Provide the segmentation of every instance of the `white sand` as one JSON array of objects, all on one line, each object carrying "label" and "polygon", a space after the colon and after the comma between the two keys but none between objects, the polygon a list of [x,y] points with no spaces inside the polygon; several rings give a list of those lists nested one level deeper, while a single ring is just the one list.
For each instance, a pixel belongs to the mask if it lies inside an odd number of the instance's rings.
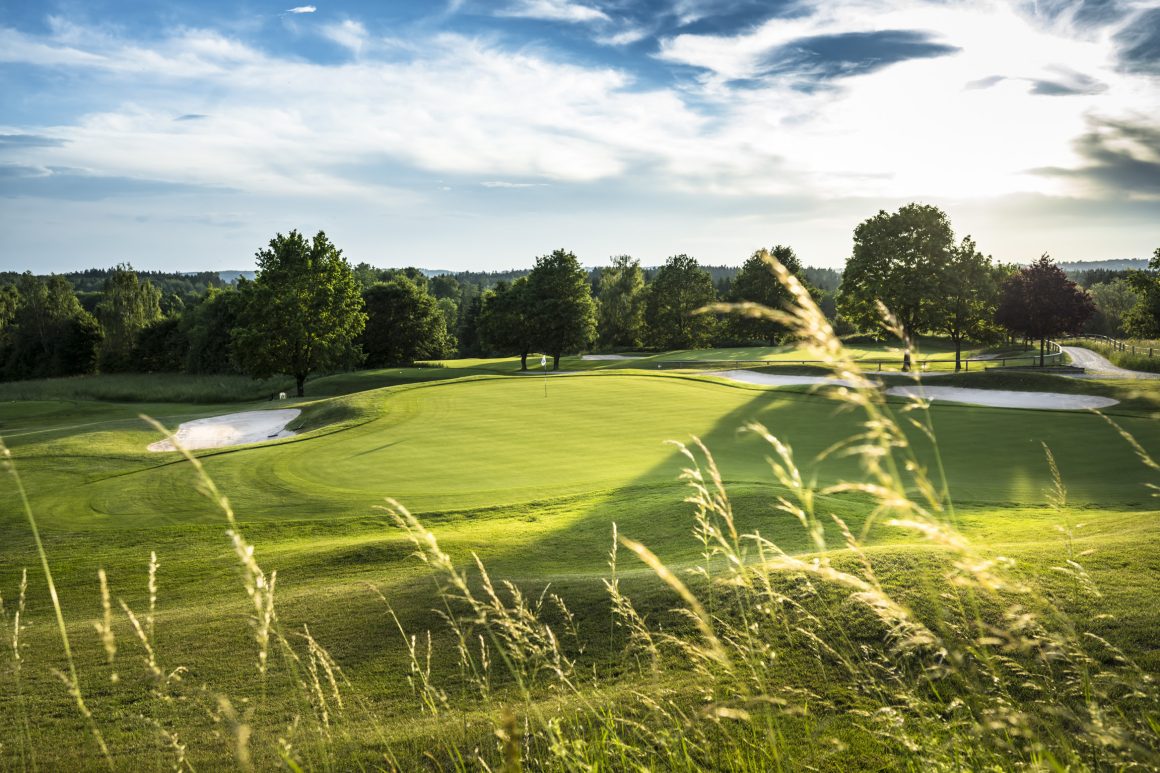
[{"label": "white sand", "polygon": [[[262,442],[266,440],[293,436],[296,432],[285,430],[286,425],[302,413],[297,409],[250,411],[200,419],[181,424],[173,437],[181,446],[189,450],[214,448]],[[177,450],[171,439],[166,439],[148,445],[148,451],[160,452]]]},{"label": "white sand", "polygon": [[967,388],[928,386],[924,387],[898,386],[886,390],[886,394],[911,397],[917,396],[933,401],[944,401],[992,407],[1069,410],[1081,410],[1105,408],[1118,403],[1115,399],[1097,396],[1039,392],[973,389]]},{"label": "white sand", "polygon": [[[924,397],[932,401],[943,401],[993,407],[1068,410],[1081,410],[1105,408],[1117,404],[1117,400],[1098,396],[1040,392],[1029,392],[930,386],[896,386],[885,390],[888,395]],[[746,383],[774,386],[830,384],[853,387],[852,383],[818,376],[802,376],[761,373],[745,370],[727,370],[708,374]]]},{"label": "white sand", "polygon": [[803,376],[763,373],[747,370],[728,370],[707,373],[713,375],[740,382],[773,386],[828,384],[838,386],[855,387],[852,382],[836,379],[817,376]]},{"label": "white sand", "polygon": [[634,355],[610,354],[587,354],[582,356],[581,360],[598,361],[631,360],[640,359],[641,357]]}]

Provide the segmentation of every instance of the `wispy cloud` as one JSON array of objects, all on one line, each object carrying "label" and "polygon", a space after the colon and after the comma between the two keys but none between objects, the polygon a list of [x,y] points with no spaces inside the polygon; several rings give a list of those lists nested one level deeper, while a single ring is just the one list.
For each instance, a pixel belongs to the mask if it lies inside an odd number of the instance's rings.
[{"label": "wispy cloud", "polygon": [[361,53],[368,40],[368,34],[364,25],[360,22],[351,19],[347,19],[339,23],[326,25],[320,30],[324,37],[356,54]]},{"label": "wispy cloud", "polygon": [[1062,68],[1057,68],[1058,74],[1052,77],[1047,77],[1039,79],[1031,79],[1031,93],[1036,95],[1055,96],[1096,95],[1102,93],[1108,89],[1108,85],[1096,78]]},{"label": "wispy cloud", "polygon": [[1035,171],[1040,174],[1069,178],[1093,186],[1096,191],[1160,198],[1160,127],[1141,121],[1110,120],[1090,118],[1090,130],[1076,141],[1076,148],[1084,163],[1076,168],[1046,168]]},{"label": "wispy cloud", "polygon": [[629,26],[617,32],[595,36],[596,41],[602,45],[615,46],[624,46],[636,43],[649,37],[653,33],[648,29],[643,27]]},{"label": "wispy cloud", "polygon": [[81,201],[93,201],[117,197],[132,197],[180,194],[210,190],[219,195],[229,191],[215,186],[202,186],[152,179],[96,174],[84,169],[48,166],[0,165],[0,196],[7,198],[39,198]]},{"label": "wispy cloud", "polygon": [[543,183],[538,183],[516,182],[498,180],[482,181],[480,185],[486,188],[501,189],[517,189],[541,187],[547,184]]},{"label": "wispy cloud", "polygon": [[318,9],[312,5],[307,5],[305,6],[299,6],[286,10],[285,13],[294,14],[308,14],[315,13]]},{"label": "wispy cloud", "polygon": [[1116,42],[1121,46],[1119,51],[1122,67],[1127,71],[1160,75],[1160,8],[1154,8],[1144,12],[1123,27],[1117,36]]},{"label": "wispy cloud", "polygon": [[519,0],[511,5],[498,11],[496,15],[503,16],[578,23],[597,22],[606,22],[612,20],[606,13],[597,8],[568,0]]},{"label": "wispy cloud", "polygon": [[65,142],[58,138],[41,135],[25,134],[0,134],[0,148],[61,147]]}]

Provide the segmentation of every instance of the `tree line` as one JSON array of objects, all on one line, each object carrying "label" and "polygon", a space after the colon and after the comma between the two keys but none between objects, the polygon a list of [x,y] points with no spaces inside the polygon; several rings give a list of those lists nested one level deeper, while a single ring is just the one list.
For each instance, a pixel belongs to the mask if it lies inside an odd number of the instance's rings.
[{"label": "tree line", "polygon": [[293,375],[300,393],[309,374],[359,367],[387,367],[450,357],[519,356],[524,369],[531,352],[548,353],[557,369],[561,355],[582,351],[664,350],[780,343],[785,332],[769,320],[695,312],[719,301],[781,306],[788,297],[765,262],[776,258],[804,284],[839,333],[880,332],[884,306],[906,335],[941,334],[955,342],[957,363],[964,343],[1016,338],[1043,345],[1052,336],[1099,329],[1145,336],[1160,334],[1160,249],[1145,272],[1095,269],[1082,276],[1089,289],[1083,289],[1046,256],[1023,268],[984,256],[970,235],[957,241],[946,213],[930,205],[909,204],[892,213],[881,211],[855,228],[853,251],[843,271],[803,267],[791,247],[780,245],[754,252],[739,268],[705,267],[688,254],[675,255],[653,269],[628,255],[615,256],[608,267],[585,269],[574,253],[561,249],[539,257],[531,270],[428,275],[417,268],[379,269],[362,262],[352,267],[326,235],[278,234],[256,254],[257,276],[226,286],[210,272],[184,275],[140,274],[127,265],[64,276],[0,275],[0,377],[7,380],[121,371]]},{"label": "tree line", "polygon": [[[191,275],[205,285],[199,294],[171,282],[167,292],[128,265],[71,275],[7,275],[0,287],[0,378],[10,380],[111,372],[238,373],[261,378],[280,373],[295,377],[300,392],[308,375],[356,367],[387,367],[456,356],[520,355],[525,368],[530,351],[550,353],[556,368],[562,355],[596,346],[608,349],[677,348],[776,342],[780,332],[762,322],[692,315],[696,309],[720,299],[780,304],[783,292],[756,254],[739,269],[711,271],[687,255],[677,255],[650,273],[630,256],[616,257],[610,267],[588,271],[571,251],[558,250],[537,259],[534,268],[520,272],[428,276],[417,268],[378,269],[362,262],[352,267],[322,231],[310,239],[295,231],[276,235],[256,256],[257,276],[228,285]],[[773,249],[795,271],[803,270],[789,247]],[[100,291],[88,290],[99,276]]]},{"label": "tree line", "polygon": [[862,329],[872,328],[881,317],[880,302],[888,308],[906,334],[933,333],[947,336],[956,344],[956,369],[961,361],[961,344],[967,340],[985,342],[1014,337],[1039,344],[1042,362],[1046,341],[1053,337],[1081,333],[1151,337],[1160,333],[1160,249],[1155,253],[1146,270],[1086,269],[1071,277],[1046,254],[1026,267],[1002,263],[982,254],[970,235],[957,242],[946,214],[936,207],[910,203],[892,214],[883,211],[861,223],[854,231],[854,249],[843,271],[838,310],[846,323]]}]

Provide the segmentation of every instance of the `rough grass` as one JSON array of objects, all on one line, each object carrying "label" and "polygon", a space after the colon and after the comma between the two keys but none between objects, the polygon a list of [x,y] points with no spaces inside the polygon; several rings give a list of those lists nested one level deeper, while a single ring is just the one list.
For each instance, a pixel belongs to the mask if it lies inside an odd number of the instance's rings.
[{"label": "rough grass", "polygon": [[[929,414],[866,394],[844,404],[816,395],[618,368],[548,380],[502,378],[465,369],[455,380],[394,386],[303,404],[302,437],[266,446],[198,454],[204,477],[186,461],[142,451],[155,434],[131,418],[138,406],[44,402],[0,408],[41,528],[86,701],[117,768],[496,769],[874,769],[1148,768],[1158,764],[1153,680],[1160,670],[1154,578],[1160,576],[1151,469],[1127,440],[1097,415],[934,406]],[[0,704],[0,765],[13,768],[100,769],[106,764],[56,670],[64,668],[49,599],[23,515],[10,497],[0,503],[0,593],[5,601],[2,693],[21,699]],[[1057,389],[1093,389],[1125,399],[1119,421],[1149,453],[1160,451],[1156,387],[1060,382]],[[1052,391],[1044,375],[991,374],[945,377]],[[661,444],[699,433],[720,464],[720,486],[704,452]],[[386,494],[400,497],[423,515],[374,508]],[[169,423],[200,408],[166,405]],[[97,572],[104,568],[110,588],[107,618]],[[812,458],[850,437],[849,453]],[[24,601],[19,588],[23,566],[32,570]],[[941,490],[941,466],[955,510]],[[839,370],[850,365],[825,348]]]},{"label": "rough grass", "polygon": [[282,377],[260,380],[234,375],[207,375],[195,376],[180,374],[161,373],[157,374],[105,374],[0,383],[0,402],[14,401],[75,400],[138,403],[223,403],[262,400],[283,391],[293,392],[293,379]]},{"label": "rough grass", "polygon": [[[729,362],[766,362],[793,365],[811,364],[827,367],[818,355],[800,343],[794,342],[778,346],[765,346],[679,350],[657,353],[643,353],[635,360],[593,362],[589,361],[578,364],[582,368],[628,368],[651,369],[672,362],[714,363]],[[868,369],[898,370],[902,366],[903,348],[895,341],[876,341],[859,339],[857,343],[847,344],[844,351],[854,360],[869,363]],[[923,337],[913,343],[912,357],[916,367],[923,362],[928,370],[954,370],[954,344],[947,339],[939,337]],[[1031,364],[1031,355],[1023,350],[1006,347],[988,347],[980,344],[964,343],[961,354],[964,359],[984,355],[1008,356],[1012,358],[1009,364]],[[570,361],[568,367],[576,367]]]},{"label": "rough grass", "polygon": [[[294,396],[293,378],[280,376],[258,381],[242,375],[192,375],[162,373],[154,374],[98,374],[64,378],[0,382],[0,402],[81,401],[135,403],[220,404],[266,401],[281,392]],[[469,358],[422,363],[413,366],[313,375],[306,383],[307,398],[330,397],[392,386],[462,378],[471,375],[507,375],[519,372],[519,357]],[[561,358],[562,371],[647,370],[673,362],[765,361],[789,364],[812,356],[798,344],[783,346],[724,349],[681,350],[658,353],[643,353],[637,360],[595,361],[576,356]],[[953,368],[953,348],[945,339],[933,338],[920,340],[918,350],[932,371]],[[901,359],[901,349],[888,343],[863,343],[848,349],[856,359]],[[986,353],[1016,356],[1009,364],[1033,364],[1020,352],[974,346],[963,350],[964,357]],[[538,352],[528,358],[529,372],[538,374]],[[887,370],[897,368],[887,362]]]}]

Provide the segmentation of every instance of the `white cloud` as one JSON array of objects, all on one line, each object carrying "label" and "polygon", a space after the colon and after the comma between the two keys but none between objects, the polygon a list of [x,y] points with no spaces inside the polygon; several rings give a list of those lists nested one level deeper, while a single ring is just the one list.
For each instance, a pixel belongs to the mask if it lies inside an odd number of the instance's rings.
[{"label": "white cloud", "polygon": [[[1082,34],[1064,21],[1045,26],[1040,19],[988,0],[950,5],[849,0],[808,6],[813,12],[790,19],[775,19],[733,36],[683,35],[662,42],[659,59],[704,68],[699,94],[719,105],[723,113],[721,137],[730,136],[729,145],[775,152],[785,160],[785,171],[763,182],[740,170],[726,178],[739,190],[786,190],[777,181],[825,195],[985,197],[1019,192],[1074,193],[1076,182],[1033,174],[1029,170],[1044,166],[1076,167],[1081,161],[1073,147],[1090,114],[1121,116],[1141,111],[1160,116],[1160,92],[1146,79],[1118,71],[1110,29]],[[815,73],[767,73],[769,53],[802,38],[873,32],[879,30],[928,31],[933,41],[959,49],[951,55],[905,61],[851,77],[820,83]],[[1032,84],[1059,81],[1061,71],[1070,73],[1074,82],[1099,85],[1066,97],[1032,94]],[[730,84],[734,79],[759,79],[758,86],[739,90]]]},{"label": "white cloud", "polygon": [[[666,148],[691,148],[703,119],[669,91],[628,92],[631,81],[621,72],[556,63],[535,54],[509,52],[459,35],[438,35],[413,48],[390,45],[393,61],[362,61],[327,66],[273,57],[212,32],[185,30],[148,48],[125,42],[91,41],[93,52],[8,32],[5,55],[83,69],[107,90],[111,107],[59,128],[63,152],[27,162],[87,169],[96,174],[149,178],[276,194],[395,196],[389,173],[378,176],[359,170],[392,166],[468,176],[586,182],[618,176],[640,163],[665,165]],[[173,115],[212,113],[214,121],[173,122]],[[346,24],[328,32],[363,40],[362,29]],[[471,88],[464,88],[464,73],[470,73]]]},{"label": "white cloud", "polygon": [[368,34],[364,25],[358,21],[347,19],[340,23],[326,25],[322,28],[321,32],[325,37],[357,54],[361,53],[368,40]]},{"label": "white cloud", "polygon": [[598,36],[594,39],[602,45],[617,46],[623,46],[632,44],[644,39],[651,34],[650,30],[642,27],[628,27],[616,33]]},{"label": "white cloud", "polygon": [[510,6],[496,13],[500,16],[505,16],[577,23],[606,22],[611,20],[609,16],[599,9],[569,0],[519,0]]},{"label": "white cloud", "polygon": [[[75,69],[105,90],[107,107],[68,125],[12,127],[21,132],[60,137],[63,145],[22,149],[22,164],[86,169],[96,174],[159,179],[266,194],[351,197],[381,201],[417,200],[429,186],[400,191],[398,169],[454,177],[456,191],[553,183],[631,182],[637,189],[740,201],[752,197],[987,197],[1017,193],[1083,193],[1078,177],[1034,175],[1028,169],[1081,167],[1072,142],[1088,130],[1087,116],[1160,115],[1160,98],[1152,80],[1116,71],[1110,31],[1082,37],[1065,27],[1043,27],[1033,18],[984,0],[965,5],[877,4],[871,0],[848,0],[789,20],[774,20],[734,36],[685,35],[663,42],[661,59],[705,68],[700,82],[648,89],[618,69],[562,63],[543,50],[514,51],[461,35],[437,34],[410,40],[375,40],[356,19],[325,26],[319,32],[359,56],[338,66],[277,57],[214,31],[183,29],[148,45],[61,23],[46,37],[0,29],[0,60]],[[909,61],[839,81],[835,87],[803,91],[793,78],[772,78],[742,90],[728,81],[760,76],[763,53],[799,38],[876,29],[926,29],[959,52],[951,56]],[[1031,95],[1029,81],[1060,79],[1061,67],[1107,86],[1064,97]],[[172,121],[174,115],[212,114],[213,121]],[[557,12],[586,6],[548,1]]]},{"label": "white cloud", "polygon": [[314,13],[318,10],[315,6],[311,5],[300,6],[285,10],[285,13],[296,14],[307,14]]}]

